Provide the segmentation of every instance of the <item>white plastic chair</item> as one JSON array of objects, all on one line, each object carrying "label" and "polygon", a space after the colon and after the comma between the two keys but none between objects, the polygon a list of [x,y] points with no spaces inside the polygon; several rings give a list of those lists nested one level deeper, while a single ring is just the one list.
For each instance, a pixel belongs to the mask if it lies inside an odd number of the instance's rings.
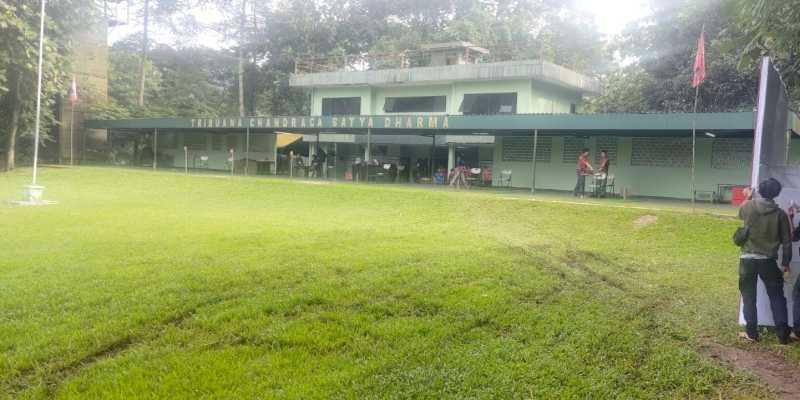
[{"label": "white plastic chair", "polygon": [[503,170],[501,171],[500,182],[500,186],[509,187],[511,187],[512,171],[510,170]]}]

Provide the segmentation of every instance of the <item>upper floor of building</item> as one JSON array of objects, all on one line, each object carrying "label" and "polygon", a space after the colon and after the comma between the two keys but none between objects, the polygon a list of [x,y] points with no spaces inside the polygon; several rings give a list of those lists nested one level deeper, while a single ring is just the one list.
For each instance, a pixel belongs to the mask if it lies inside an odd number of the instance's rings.
[{"label": "upper floor of building", "polygon": [[486,50],[464,42],[425,46],[423,62],[406,57],[394,61],[395,68],[381,68],[387,63],[343,62],[340,69],[318,68],[323,72],[308,72],[307,68],[300,69],[290,77],[290,86],[304,88],[310,91],[311,115],[376,115],[421,114],[476,115],[543,113],[580,113],[585,96],[599,93],[600,85],[597,80],[546,61],[528,60],[480,63],[480,56],[486,54]]}]

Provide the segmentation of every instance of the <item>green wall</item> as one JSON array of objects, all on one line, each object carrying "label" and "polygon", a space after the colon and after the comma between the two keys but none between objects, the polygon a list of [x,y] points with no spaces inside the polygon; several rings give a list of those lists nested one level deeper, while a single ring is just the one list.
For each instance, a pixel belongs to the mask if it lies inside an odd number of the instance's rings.
[{"label": "green wall", "polygon": [[575,92],[571,92],[553,85],[536,81],[532,82],[530,109],[526,112],[533,113],[570,113],[570,104],[575,104],[579,111],[582,105],[582,98],[580,94]]},{"label": "green wall", "polygon": [[[691,171],[690,166],[640,166],[632,165],[632,145],[634,138],[628,137],[617,137],[616,159],[612,160],[611,173],[616,179],[616,188],[618,193],[627,187],[633,196],[648,196],[689,199]],[[750,166],[712,166],[712,144],[714,139],[704,138],[697,140],[696,155],[696,187],[698,191],[717,191],[717,184],[749,184]],[[575,166],[576,154],[563,160],[565,137],[553,137],[550,162],[536,162],[536,189],[573,190],[576,181]],[[498,137],[495,148],[493,174],[498,180],[502,170],[512,170],[512,187],[531,188],[532,162],[512,162],[503,160],[503,145],[504,138]],[[589,138],[586,145],[591,151],[591,164],[595,164],[596,154],[599,150],[596,138]],[[747,144],[752,146],[752,140],[747,140]]]},{"label": "green wall", "polygon": [[580,94],[546,83],[528,80],[510,80],[501,81],[452,82],[435,85],[393,86],[370,87],[366,86],[352,86],[317,88],[311,89],[311,114],[316,116],[321,115],[323,98],[349,97],[361,97],[362,115],[384,115],[383,107],[386,97],[439,96],[447,96],[446,114],[455,115],[461,114],[458,110],[465,94],[472,93],[488,93],[511,92],[517,93],[517,113],[569,113],[571,104],[576,104],[580,110],[581,102]]}]

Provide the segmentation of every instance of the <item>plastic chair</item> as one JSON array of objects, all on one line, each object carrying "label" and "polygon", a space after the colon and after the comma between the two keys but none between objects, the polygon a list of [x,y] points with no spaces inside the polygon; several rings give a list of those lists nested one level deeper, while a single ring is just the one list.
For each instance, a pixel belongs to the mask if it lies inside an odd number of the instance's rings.
[{"label": "plastic chair", "polygon": [[606,188],[604,195],[610,194],[612,197],[616,197],[615,190],[615,176],[613,175],[608,175],[606,179],[607,179]]},{"label": "plastic chair", "polygon": [[510,170],[503,170],[501,171],[500,180],[500,186],[503,187],[511,187],[512,171]]}]

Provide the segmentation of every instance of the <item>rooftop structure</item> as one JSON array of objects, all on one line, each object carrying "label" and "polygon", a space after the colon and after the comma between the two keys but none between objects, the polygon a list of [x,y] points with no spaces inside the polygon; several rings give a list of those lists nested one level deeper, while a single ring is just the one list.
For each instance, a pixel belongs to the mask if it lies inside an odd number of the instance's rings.
[{"label": "rooftop structure", "polygon": [[471,81],[476,82],[526,80],[533,80],[554,85],[569,90],[591,94],[600,93],[600,83],[595,79],[549,62],[537,60],[526,60],[489,63],[443,65],[426,67],[357,71],[344,71],[291,75],[290,86],[310,88],[314,87],[361,86],[424,85]]}]

